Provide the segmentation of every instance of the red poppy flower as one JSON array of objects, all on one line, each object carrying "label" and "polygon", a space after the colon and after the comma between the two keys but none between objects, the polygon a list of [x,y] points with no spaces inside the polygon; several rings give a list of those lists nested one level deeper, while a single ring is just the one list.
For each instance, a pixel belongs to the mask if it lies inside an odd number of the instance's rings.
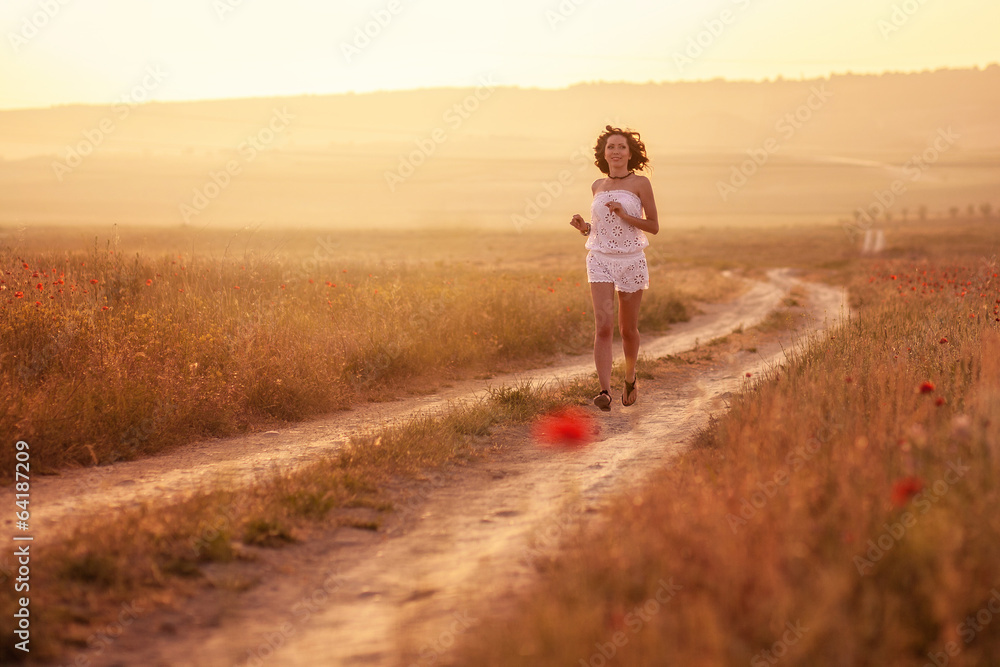
[{"label": "red poppy flower", "polygon": [[937,397],[935,400],[935,405],[939,407],[944,406],[946,403],[946,399],[943,397]]},{"label": "red poppy flower", "polygon": [[923,483],[921,479],[917,477],[909,476],[898,480],[893,484],[891,492],[891,500],[894,506],[901,507],[907,504],[911,498],[922,491],[923,487]]},{"label": "red poppy flower", "polygon": [[948,343],[948,339],[946,337],[942,337],[939,341],[940,344],[946,344]]},{"label": "red poppy flower", "polygon": [[540,442],[547,445],[567,449],[577,449],[585,446],[592,442],[599,431],[591,416],[580,408],[568,407],[552,411],[542,417],[534,424],[532,431],[535,438]]},{"label": "red poppy flower", "polygon": [[18,291],[16,292],[15,293],[15,298],[23,298],[24,294],[23,295],[23,291]]},{"label": "red poppy flower", "polygon": [[99,281],[96,279],[92,279],[91,278],[90,283],[95,285],[98,284]]},{"label": "red poppy flower", "polygon": [[39,290],[43,290],[44,289],[44,285],[42,283],[38,283],[35,287]]},{"label": "red poppy flower", "polygon": [[922,393],[930,393],[934,391],[935,387],[933,383],[929,381],[925,381],[920,385],[919,392]]}]

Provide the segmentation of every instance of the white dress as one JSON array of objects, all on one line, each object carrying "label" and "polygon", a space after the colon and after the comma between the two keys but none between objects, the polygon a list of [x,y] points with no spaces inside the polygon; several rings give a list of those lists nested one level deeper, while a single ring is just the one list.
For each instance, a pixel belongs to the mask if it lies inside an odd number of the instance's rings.
[{"label": "white dress", "polygon": [[613,282],[619,292],[631,292],[649,288],[648,269],[643,249],[650,244],[642,230],[626,222],[607,208],[606,203],[613,201],[620,202],[626,214],[635,217],[642,217],[642,204],[639,196],[629,190],[615,189],[595,193],[591,211],[591,232],[587,238],[586,246],[589,250],[587,257],[588,282]]}]

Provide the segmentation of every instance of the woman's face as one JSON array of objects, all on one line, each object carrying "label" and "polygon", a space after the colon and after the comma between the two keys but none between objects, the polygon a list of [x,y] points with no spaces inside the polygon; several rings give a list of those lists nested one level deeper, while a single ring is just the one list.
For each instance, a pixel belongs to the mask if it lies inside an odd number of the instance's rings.
[{"label": "woman's face", "polygon": [[614,134],[607,138],[604,154],[606,160],[610,168],[621,167],[627,167],[630,157],[630,152],[626,138],[622,135]]}]

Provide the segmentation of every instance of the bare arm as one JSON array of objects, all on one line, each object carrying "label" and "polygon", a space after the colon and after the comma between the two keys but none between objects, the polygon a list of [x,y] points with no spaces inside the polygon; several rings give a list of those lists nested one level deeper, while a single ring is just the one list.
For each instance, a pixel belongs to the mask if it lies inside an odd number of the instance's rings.
[{"label": "bare arm", "polygon": [[[579,214],[575,214],[570,221],[570,225],[579,230],[581,233],[588,236],[592,228],[591,223],[585,220]],[[599,183],[603,182],[603,178],[595,180],[592,184],[592,195],[596,193],[596,189]]]},{"label": "bare arm", "polygon": [[648,179],[644,178],[639,187],[639,194],[645,215],[644,219],[629,220],[630,223],[643,231],[654,235],[658,233],[659,227],[656,206],[651,184]]}]

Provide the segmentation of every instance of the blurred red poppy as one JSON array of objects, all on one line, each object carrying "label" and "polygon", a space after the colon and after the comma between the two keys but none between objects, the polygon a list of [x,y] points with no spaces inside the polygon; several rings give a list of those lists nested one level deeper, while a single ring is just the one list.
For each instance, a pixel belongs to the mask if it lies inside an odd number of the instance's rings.
[{"label": "blurred red poppy", "polygon": [[894,506],[901,507],[907,504],[911,498],[922,491],[923,487],[923,483],[921,479],[913,476],[909,476],[898,480],[893,484],[891,492],[891,500]]},{"label": "blurred red poppy", "polygon": [[929,381],[925,381],[920,385],[919,392],[922,393],[930,393],[934,391],[935,387],[933,383]]},{"label": "blurred red poppy", "polygon": [[550,412],[543,416],[534,424],[532,431],[535,438],[542,444],[567,449],[577,449],[592,443],[599,432],[599,428],[594,422],[593,417],[580,408],[572,407],[565,407]]}]

